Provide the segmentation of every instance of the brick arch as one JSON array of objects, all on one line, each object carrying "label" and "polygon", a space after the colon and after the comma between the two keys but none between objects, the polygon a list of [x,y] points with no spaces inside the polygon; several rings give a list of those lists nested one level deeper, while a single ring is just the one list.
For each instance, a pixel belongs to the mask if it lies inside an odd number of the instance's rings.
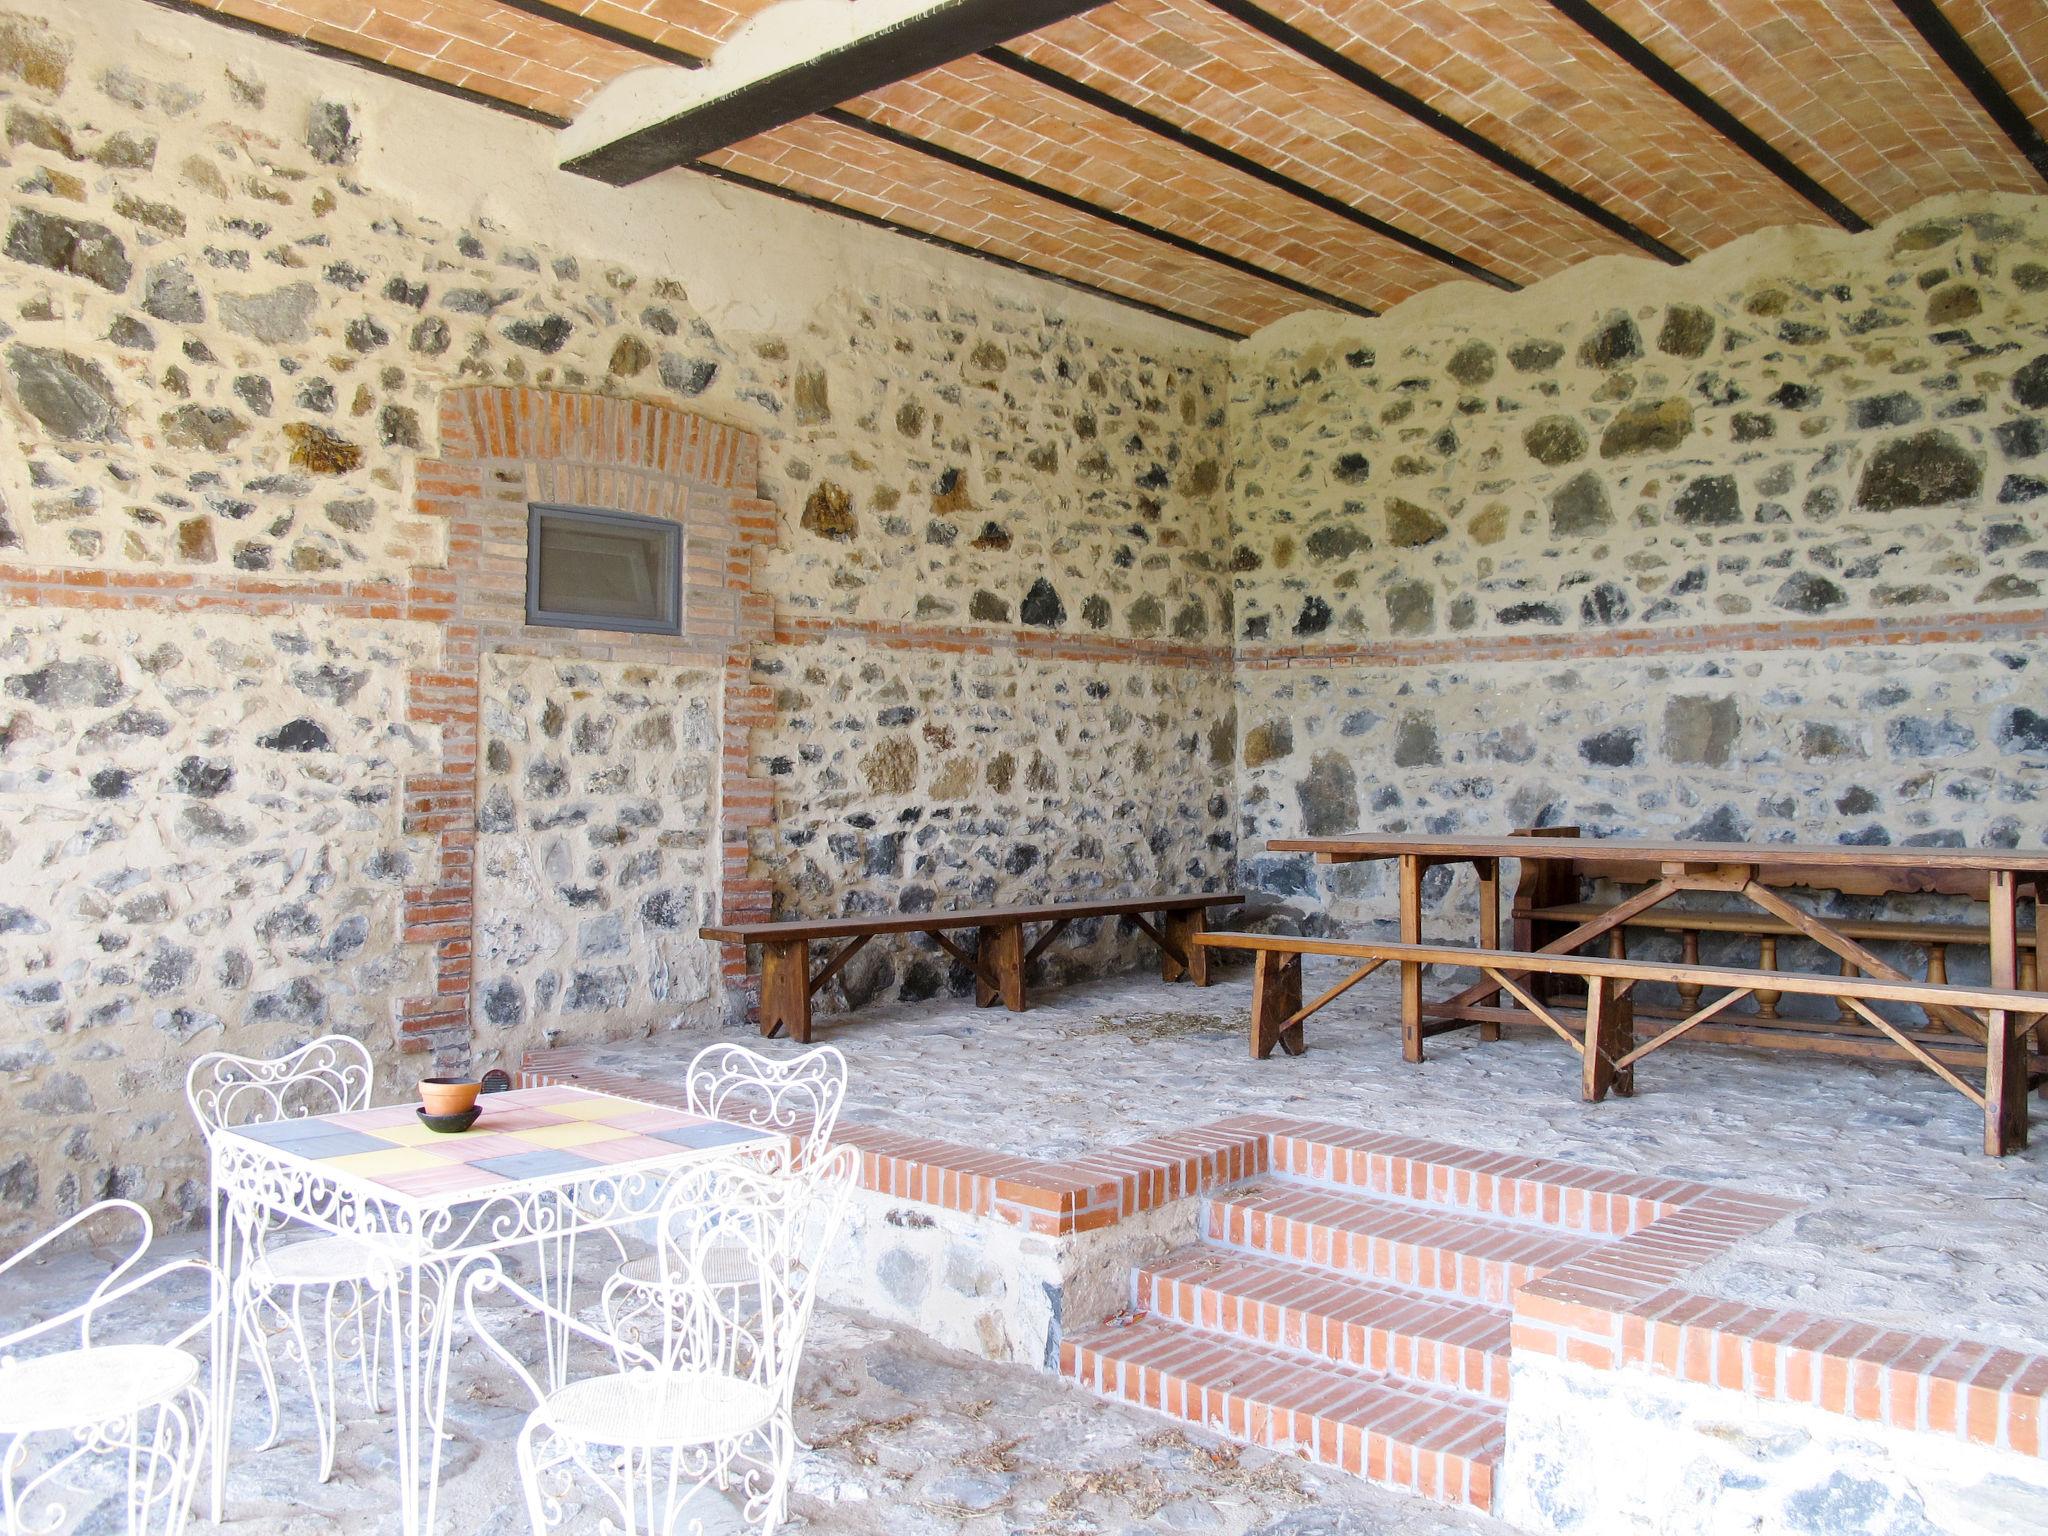
[{"label": "brick arch", "polygon": [[[752,647],[773,637],[772,600],[754,587],[758,556],[776,540],[775,507],[757,497],[758,440],[749,432],[659,403],[537,388],[469,387],[445,392],[439,414],[441,457],[417,465],[416,509],[446,527],[447,564],[415,569],[403,616],[437,623],[441,640],[439,669],[418,671],[409,678],[408,720],[440,728],[442,757],[434,772],[410,777],[404,787],[405,832],[434,839],[434,867],[422,882],[405,890],[403,941],[428,948],[432,990],[400,1001],[396,1023],[402,1050],[430,1052],[447,1065],[467,1061],[471,1044],[480,691],[483,657],[490,653],[705,665],[720,671],[719,902],[725,921],[751,921],[769,915],[770,884],[748,878],[749,835],[772,817],[772,786],[749,775],[751,732],[772,720],[772,691],[752,679]],[[524,623],[526,506],[534,498],[606,505],[682,523],[684,632],[677,637],[533,627]],[[726,952],[721,967],[729,1000],[747,986],[743,952]]]}]

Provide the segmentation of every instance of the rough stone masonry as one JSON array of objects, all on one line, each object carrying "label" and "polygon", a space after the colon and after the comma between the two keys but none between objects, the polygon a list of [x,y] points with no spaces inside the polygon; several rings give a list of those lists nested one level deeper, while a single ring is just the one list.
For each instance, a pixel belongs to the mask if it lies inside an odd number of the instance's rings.
[{"label": "rough stone masonry", "polygon": [[[1283,324],[1238,349],[708,182],[613,195],[599,218],[550,172],[546,133],[139,4],[20,0],[0,14],[0,384],[12,447],[0,470],[0,1237],[110,1192],[193,1211],[203,1172],[178,1089],[191,1055],[214,1047],[263,1054],[328,1028],[361,1035],[402,1083],[396,1009],[437,981],[402,914],[435,849],[402,808],[402,786],[442,762],[440,727],[405,710],[408,676],[473,668],[478,708],[474,926],[464,963],[472,1061],[514,1060],[528,1045],[722,1026],[742,1004],[693,928],[716,904],[728,763],[773,789],[743,861],[784,912],[825,913],[1252,880],[1310,924],[1383,916],[1377,892],[1255,854],[1276,831],[1504,826],[1543,819],[1740,836],[2043,840],[2032,772],[2048,749],[2037,671],[2048,431],[2048,209],[2020,198],[1932,208],[1859,239],[1764,234],[1679,270],[1606,260],[1511,298],[1445,289],[1376,322]],[[451,556],[419,485],[446,391],[480,384],[650,402],[752,433],[777,536],[749,579],[774,601],[773,635],[745,659],[772,717],[738,744],[723,729],[730,678],[703,664],[503,650],[468,658],[405,603]],[[838,1002],[961,991],[968,977],[935,949],[876,944],[834,982]],[[1052,981],[1130,964],[1141,947],[1113,925],[1079,925],[1041,961]]]},{"label": "rough stone masonry", "polygon": [[[753,585],[772,594],[781,632],[749,659],[776,717],[739,747],[745,771],[776,788],[776,816],[750,853],[786,910],[820,911],[1226,881],[1234,737],[1227,669],[1226,360],[1167,326],[1122,326],[1022,281],[986,286],[888,241],[727,193],[620,202],[675,251],[715,217],[748,239],[738,264],[786,277],[798,299],[731,289],[709,258],[635,269],[547,197],[464,213],[410,191],[409,112],[472,152],[475,185],[499,186],[493,166],[547,163],[547,135],[140,5],[113,0],[91,25],[60,3],[0,12],[0,120],[10,193],[0,240],[0,367],[13,446],[0,487],[0,794],[1,1230],[16,1235],[105,1193],[193,1211],[204,1173],[179,1090],[187,1061],[208,1048],[266,1054],[324,1029],[362,1036],[397,1079],[423,1065],[397,1051],[396,1008],[435,985],[425,948],[402,939],[403,892],[431,875],[434,845],[401,811],[401,785],[440,762],[439,726],[407,718],[405,677],[457,667],[436,624],[395,619],[415,573],[447,563],[445,522],[421,513],[415,485],[445,390],[480,383],[636,399],[700,413],[754,433],[780,533]],[[694,935],[717,905],[724,679],[701,665],[493,653],[477,658],[476,906],[468,975],[472,1061],[514,1063],[530,1044],[722,1024],[731,1010],[716,951]],[[845,1000],[967,985],[927,955],[879,949],[839,982]],[[1060,975],[1126,963],[1141,941],[1093,926],[1047,960]]]}]

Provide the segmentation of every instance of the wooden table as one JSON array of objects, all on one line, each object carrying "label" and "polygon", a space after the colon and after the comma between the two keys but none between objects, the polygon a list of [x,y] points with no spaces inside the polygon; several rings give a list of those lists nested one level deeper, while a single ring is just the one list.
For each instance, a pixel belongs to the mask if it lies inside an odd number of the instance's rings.
[{"label": "wooden table", "polygon": [[[1844,964],[1874,978],[1911,980],[1831,922],[1786,899],[1781,888],[1803,887],[1869,894],[1932,892],[1966,896],[1988,903],[1985,939],[1990,955],[1990,989],[2018,991],[2022,935],[2016,912],[2022,891],[2048,892],[2048,851],[1583,838],[1572,827],[1506,835],[1459,837],[1368,836],[1276,839],[1266,845],[1273,853],[1307,853],[1326,865],[1390,860],[1398,865],[1398,915],[1401,944],[1421,943],[1423,875],[1434,866],[1471,864],[1479,878],[1479,948],[1501,951],[1500,862],[1577,864],[1588,872],[1648,880],[1643,889],[1528,952],[1567,955],[1604,936],[1617,946],[1628,921],[1685,892],[1711,892],[1737,899],[1836,954]],[[1408,1061],[1421,1061],[1426,1036],[1477,1023],[1490,1038],[1522,1011],[1493,1005],[1502,988],[1485,979],[1445,1002],[1424,1006],[1421,990],[1423,961],[1400,961],[1403,1050]],[[1937,1006],[1929,1010],[1933,1025],[1982,1042],[1984,1025],[1974,1013]],[[1872,1042],[1871,1054],[1896,1054],[1889,1042]]]}]

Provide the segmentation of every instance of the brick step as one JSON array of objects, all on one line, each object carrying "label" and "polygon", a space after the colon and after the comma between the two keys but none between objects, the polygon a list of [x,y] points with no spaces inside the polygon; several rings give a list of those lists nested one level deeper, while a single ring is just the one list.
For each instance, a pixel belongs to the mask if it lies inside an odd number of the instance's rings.
[{"label": "brick step", "polygon": [[1282,1450],[1423,1496],[1490,1511],[1495,1472],[1505,1440],[1504,1404],[1346,1364],[1310,1359],[1292,1351],[1181,1327],[1155,1317],[1098,1327],[1069,1338],[1061,1346],[1061,1373],[1091,1390],[1139,1404],[1247,1442]]},{"label": "brick step", "polygon": [[1621,1235],[1640,1229],[1678,1205],[1701,1197],[1706,1188],[1690,1181],[1593,1168],[1524,1155],[1492,1152],[1340,1126],[1296,1121],[1270,1138],[1272,1172],[1386,1196],[1421,1201],[1468,1214],[1494,1216],[1595,1235]]},{"label": "brick step", "polygon": [[1511,1310],[1463,1298],[1407,1289],[1299,1263],[1231,1249],[1188,1247],[1136,1271],[1137,1308],[1167,1321],[1504,1401],[1508,1394]]},{"label": "brick step", "polygon": [[1206,1235],[1214,1242],[1422,1290],[1500,1305],[1510,1304],[1515,1288],[1556,1268],[1586,1258],[1605,1244],[1602,1239],[1488,1216],[1448,1211],[1411,1201],[1364,1194],[1286,1178],[1266,1178],[1220,1192],[1205,1202]]}]

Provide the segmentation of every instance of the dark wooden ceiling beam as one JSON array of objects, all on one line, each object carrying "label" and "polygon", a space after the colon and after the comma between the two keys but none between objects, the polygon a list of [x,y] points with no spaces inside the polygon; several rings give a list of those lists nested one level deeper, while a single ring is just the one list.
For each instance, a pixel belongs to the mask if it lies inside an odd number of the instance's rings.
[{"label": "dark wooden ceiling beam", "polygon": [[2048,143],[1934,0],[1895,0],[1896,7],[2008,138],[2041,180],[2048,181]]},{"label": "dark wooden ceiling beam", "polygon": [[[836,106],[820,111],[817,116],[1105,222],[1258,280],[1276,285],[1328,307],[1368,318],[1379,312],[1370,307],[1092,201],[985,162],[921,137]],[[543,0],[500,0],[572,29],[693,69],[706,62],[699,56],[667,48],[635,34],[562,9]]]},{"label": "dark wooden ceiling beam", "polygon": [[1687,260],[1683,254],[1628,219],[1563,182],[1325,42],[1247,0],[1205,0],[1209,5],[1350,85],[1375,97],[1595,224],[1665,262],[1676,265]]},{"label": "dark wooden ceiling beam", "polygon": [[1866,220],[1721,103],[1600,10],[1591,0],[1548,0],[1553,7],[1798,194],[1845,229],[1858,233],[1871,227]]},{"label": "dark wooden ceiling beam", "polygon": [[874,136],[885,142],[985,178],[1209,262],[1213,262],[1258,281],[1272,284],[1338,310],[1370,318],[1377,310],[1240,257],[1086,199],[850,111],[836,107],[818,115],[824,119]]},{"label": "dark wooden ceiling beam", "polygon": [[706,61],[701,57],[590,16],[569,10],[548,0],[492,0],[496,4],[550,23],[570,28],[578,32],[686,69],[702,68]]},{"label": "dark wooden ceiling beam", "polygon": [[983,57],[1036,82],[1226,166],[1478,280],[1510,292],[1521,286],[1484,266],[1366,212],[1353,205],[1180,126],[1174,122],[999,45],[982,51]]},{"label": "dark wooden ceiling beam", "polygon": [[628,185],[962,57],[1095,8],[1104,0],[951,0],[947,4],[815,56],[614,139],[567,162],[563,168],[616,185]]},{"label": "dark wooden ceiling beam", "polygon": [[1047,281],[1181,325],[1233,340],[1241,339],[1249,333],[1221,326],[1158,304],[997,253],[973,247],[944,236],[853,207],[782,186],[721,166],[700,162],[690,167],[692,171],[755,191],[761,192],[822,212],[902,235],[917,241]]},{"label": "dark wooden ceiling beam", "polygon": [[187,0],[150,0],[151,4],[175,14],[197,18],[307,54],[421,88],[556,130],[569,126],[566,118],[444,81],[349,50]]},{"label": "dark wooden ceiling beam", "polygon": [[[1240,339],[1247,334],[1139,298],[956,241],[858,209],[844,206],[720,167],[698,164],[691,169],[729,183],[910,238],[916,241],[1037,278],[1177,324],[1228,339]],[[295,50],[429,90],[555,130],[568,127],[567,119],[439,80],[432,77],[187,0],[149,0],[163,10],[204,20]],[[560,24],[598,35],[593,29],[604,25],[566,11]],[[620,44],[645,51],[662,46],[626,33]],[[517,8],[538,16],[538,0],[529,5],[522,0]]]}]

